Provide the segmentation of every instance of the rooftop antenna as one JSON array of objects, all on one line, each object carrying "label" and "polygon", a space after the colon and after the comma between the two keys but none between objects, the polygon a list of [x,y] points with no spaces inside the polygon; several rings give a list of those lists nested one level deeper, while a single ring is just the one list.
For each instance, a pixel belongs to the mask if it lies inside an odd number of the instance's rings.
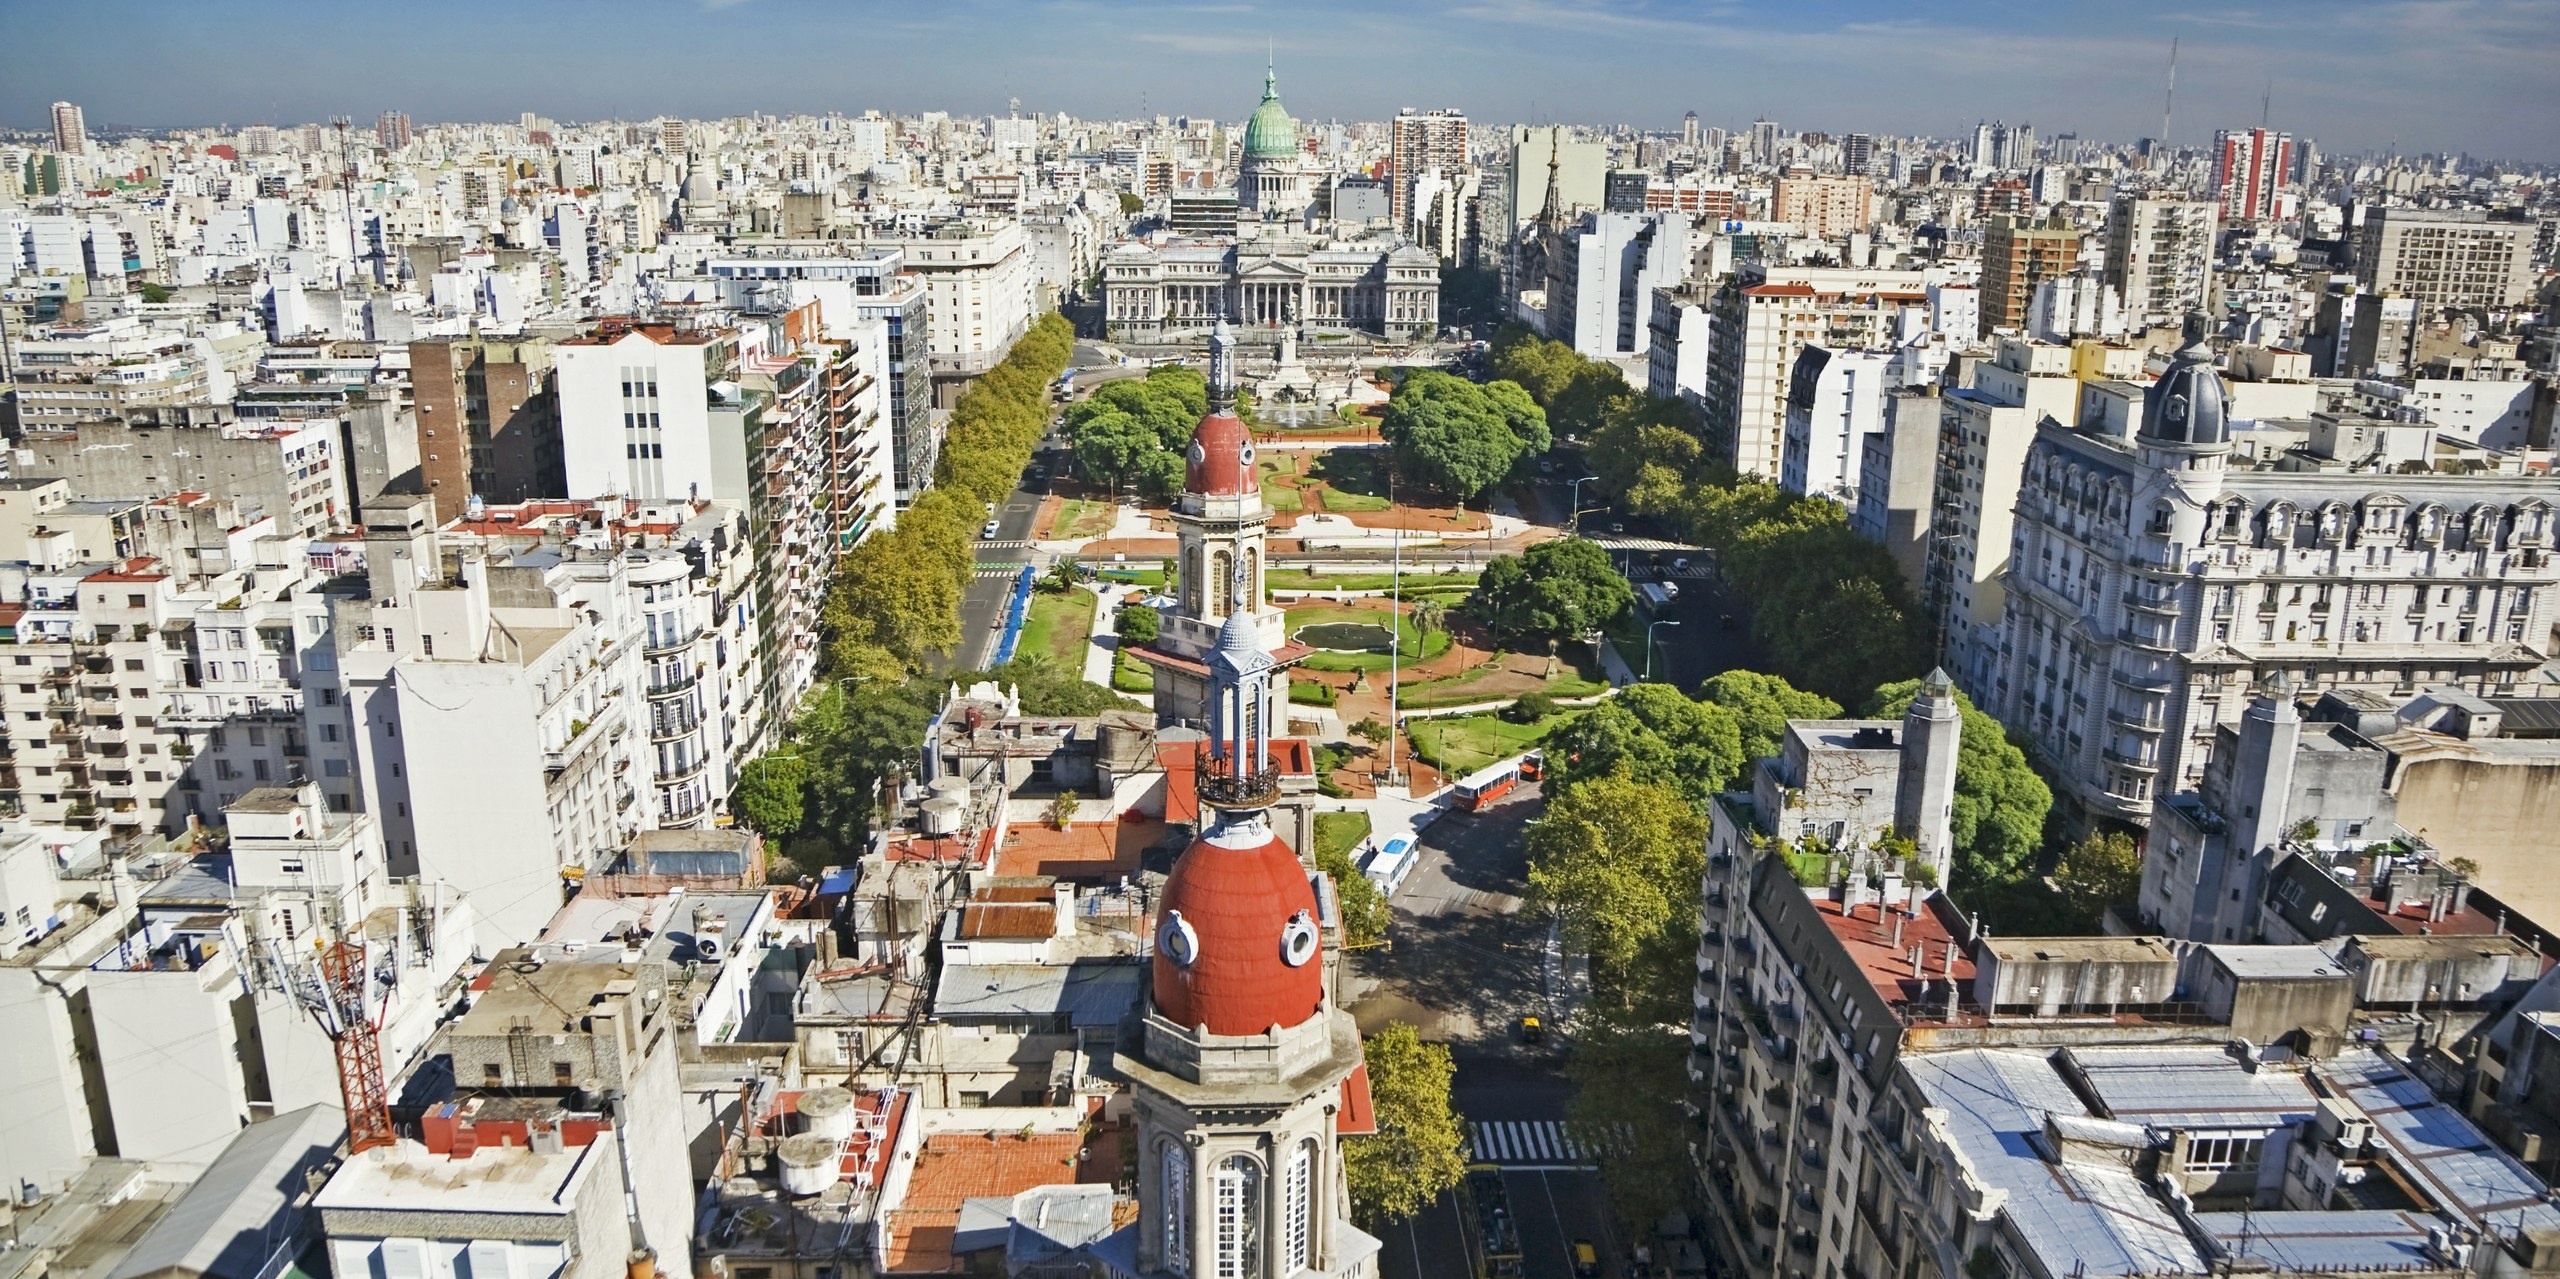
[{"label": "rooftop antenna", "polygon": [[2265,130],[2269,125],[2271,113],[2272,80],[2270,76],[2262,96],[2262,106],[2261,131]]},{"label": "rooftop antenna", "polygon": [[353,205],[353,188],[358,174],[350,133],[351,117],[344,115],[333,115],[330,122],[336,133],[341,163],[341,188],[343,213],[350,236],[349,246],[351,263],[360,267],[364,257],[359,248],[359,233]]},{"label": "rooftop antenna", "polygon": [[2168,148],[2173,115],[2175,82],[2179,37],[2173,35],[2172,48],[2168,66],[2167,87],[2164,99],[2164,110],[2160,141],[2164,154]]}]

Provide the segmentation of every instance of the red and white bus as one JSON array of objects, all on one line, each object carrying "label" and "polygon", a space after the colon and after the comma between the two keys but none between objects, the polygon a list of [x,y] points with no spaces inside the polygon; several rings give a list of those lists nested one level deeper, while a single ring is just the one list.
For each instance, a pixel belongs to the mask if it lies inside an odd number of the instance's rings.
[{"label": "red and white bus", "polygon": [[1480,811],[1490,807],[1515,787],[1522,778],[1518,760],[1497,763],[1468,776],[1455,784],[1455,796],[1457,803],[1471,811]]}]

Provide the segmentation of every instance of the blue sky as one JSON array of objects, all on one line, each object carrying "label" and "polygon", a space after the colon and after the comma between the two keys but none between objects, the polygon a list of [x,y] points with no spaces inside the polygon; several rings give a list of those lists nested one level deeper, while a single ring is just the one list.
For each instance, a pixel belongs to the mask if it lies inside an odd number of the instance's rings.
[{"label": "blue sky", "polygon": [[418,120],[509,119],[527,109],[560,119],[840,110],[999,112],[1013,95],[1028,108],[1094,115],[1201,114],[1240,119],[1256,96],[1266,40],[1277,50],[1284,97],[1301,118],[1379,117],[1401,106],[1460,106],[1476,118],[1675,127],[1684,109],[1731,128],[1763,113],[1792,127],[1953,134],[1985,116],[2118,139],[2157,132],[2169,37],[2182,37],[2175,139],[2190,144],[2259,118],[2261,94],[2273,80],[2273,122],[2335,149],[2455,149],[2528,160],[2560,160],[2560,0],[2264,0],[2260,3],[1880,0],[1293,0],[1289,4],[959,0],[410,0],[0,0],[0,121],[37,128],[54,98],[80,101],[92,123],[292,123],[401,108]]}]

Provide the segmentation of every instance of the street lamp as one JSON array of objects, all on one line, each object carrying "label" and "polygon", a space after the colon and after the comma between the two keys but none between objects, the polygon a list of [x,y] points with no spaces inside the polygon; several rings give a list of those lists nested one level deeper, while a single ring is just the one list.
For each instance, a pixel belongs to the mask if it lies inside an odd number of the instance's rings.
[{"label": "street lamp", "polygon": [[1592,475],[1572,480],[1571,494],[1570,535],[1578,537],[1580,508],[1578,498],[1579,486],[1586,482],[1596,482],[1599,477]]},{"label": "street lamp", "polygon": [[1678,627],[1681,623],[1675,619],[1657,619],[1649,624],[1647,632],[1647,659],[1645,673],[1645,682],[1651,682],[1655,646],[1654,635],[1655,630],[1664,626]]}]

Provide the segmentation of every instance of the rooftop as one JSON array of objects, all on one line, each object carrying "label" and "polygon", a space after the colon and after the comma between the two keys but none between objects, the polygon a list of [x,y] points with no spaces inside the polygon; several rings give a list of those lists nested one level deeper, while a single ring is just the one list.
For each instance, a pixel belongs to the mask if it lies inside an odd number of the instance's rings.
[{"label": "rooftop", "polygon": [[568,1215],[573,1205],[578,1184],[591,1171],[597,1159],[612,1157],[599,1142],[540,1153],[525,1145],[481,1146],[463,1159],[429,1150],[424,1143],[404,1138],[392,1146],[376,1148],[348,1158],[316,1198],[315,1206],[323,1210],[403,1211],[425,1213],[494,1213],[521,1216]]},{"label": "rooftop", "polygon": [[904,1199],[886,1215],[885,1268],[893,1271],[930,1272],[952,1270],[955,1238],[962,1211],[969,1199],[1012,1196],[1042,1186],[1070,1184],[1108,1184],[1119,1176],[1124,1132],[1114,1124],[1095,1124],[1088,1136],[1077,1131],[938,1132],[927,1136],[914,1164]]}]

